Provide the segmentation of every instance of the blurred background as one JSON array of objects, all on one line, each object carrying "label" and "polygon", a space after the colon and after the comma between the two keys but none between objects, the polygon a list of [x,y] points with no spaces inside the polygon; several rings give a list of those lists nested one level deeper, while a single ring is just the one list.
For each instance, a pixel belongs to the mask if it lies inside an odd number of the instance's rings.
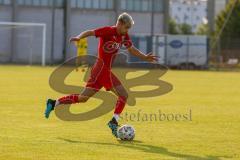
[{"label": "blurred background", "polygon": [[[77,55],[76,46],[68,44],[68,40],[71,36],[76,35],[85,30],[108,25],[114,25],[119,14],[123,12],[127,12],[133,17],[135,24],[131,30],[130,34],[135,46],[146,53],[152,51],[161,57],[159,63],[166,65],[172,68],[183,69],[201,69],[224,70],[236,70],[239,68],[240,46],[240,0],[134,0],[0,0],[0,63],[5,64],[50,65],[60,64],[69,58]],[[97,46],[98,40],[93,37],[88,39],[88,54],[97,55]],[[138,59],[128,55],[128,62],[142,62]]]}]

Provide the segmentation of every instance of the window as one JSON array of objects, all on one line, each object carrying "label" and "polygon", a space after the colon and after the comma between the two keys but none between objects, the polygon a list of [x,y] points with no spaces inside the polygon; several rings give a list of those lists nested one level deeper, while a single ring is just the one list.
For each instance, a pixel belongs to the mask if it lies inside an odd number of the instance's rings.
[{"label": "window", "polygon": [[[63,7],[64,0],[16,0],[18,5],[34,6],[44,6],[48,7],[53,6],[53,2],[56,7]],[[70,1],[73,2],[73,1],[74,0]]]},{"label": "window", "polygon": [[96,8],[100,8],[99,5],[99,0],[93,0],[93,8],[98,9]]},{"label": "window", "polygon": [[141,11],[142,10],[141,5],[142,7],[142,0],[134,0],[134,10],[137,11]]},{"label": "window", "polygon": [[162,12],[163,10],[164,1],[162,0],[154,0],[154,11],[158,12]]},{"label": "window", "polygon": [[122,10],[126,10],[126,4],[127,0],[121,0],[120,5]]},{"label": "window", "polygon": [[74,8],[79,8],[94,9],[113,9],[113,0],[71,0],[71,7]]},{"label": "window", "polygon": [[[163,10],[164,0],[120,0],[120,7],[122,10],[137,11],[145,11],[150,12],[152,9],[152,6],[155,12],[162,12]],[[152,2],[154,2],[154,6],[153,7],[152,5]]]},{"label": "window", "polygon": [[[41,0],[41,6],[51,6],[52,4],[50,3],[54,1],[51,0]],[[34,1],[36,0],[32,0]]]},{"label": "window", "polygon": [[85,0],[85,4],[84,8],[92,8],[92,0]]},{"label": "window", "polygon": [[24,0],[18,0],[17,3],[17,4],[22,5],[24,5]]},{"label": "window", "polygon": [[149,0],[148,3],[148,11],[152,11],[152,6],[153,8],[152,4],[152,1],[154,0]]},{"label": "window", "polygon": [[134,6],[133,2],[135,1],[132,0],[127,0],[127,4],[126,9],[129,10],[133,10]]},{"label": "window", "polygon": [[79,8],[84,8],[84,0],[76,0],[76,4],[77,2],[76,6]]},{"label": "window", "polygon": [[24,4],[27,5],[32,5],[32,0],[24,0]]},{"label": "window", "polygon": [[113,9],[114,5],[112,4],[114,4],[113,0],[108,0],[107,3],[108,1],[107,5],[107,9]]},{"label": "window", "polygon": [[107,0],[99,0],[101,1],[100,4],[99,8],[102,9],[106,9],[107,7]]},{"label": "window", "polygon": [[11,4],[11,0],[0,0],[0,4],[10,5]]},{"label": "window", "polygon": [[71,0],[70,6],[73,8],[75,8],[77,5],[77,0]]},{"label": "window", "polygon": [[142,11],[149,11],[149,0],[142,0]]},{"label": "window", "polygon": [[64,0],[55,0],[55,6],[58,7],[63,7],[64,5]]},{"label": "window", "polygon": [[40,3],[41,0],[34,0],[33,3],[34,6],[40,6],[41,5],[41,1]]}]

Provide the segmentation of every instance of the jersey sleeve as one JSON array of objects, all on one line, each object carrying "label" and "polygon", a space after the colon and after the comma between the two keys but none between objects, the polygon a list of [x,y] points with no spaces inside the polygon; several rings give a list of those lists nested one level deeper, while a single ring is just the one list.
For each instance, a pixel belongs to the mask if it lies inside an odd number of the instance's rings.
[{"label": "jersey sleeve", "polygon": [[128,32],[125,36],[125,38],[123,44],[125,47],[125,48],[129,48],[133,46],[132,40],[131,39],[129,35],[128,36]]},{"label": "jersey sleeve", "polygon": [[94,29],[95,37],[103,37],[107,36],[111,34],[111,27],[105,26],[107,27],[102,27]]}]

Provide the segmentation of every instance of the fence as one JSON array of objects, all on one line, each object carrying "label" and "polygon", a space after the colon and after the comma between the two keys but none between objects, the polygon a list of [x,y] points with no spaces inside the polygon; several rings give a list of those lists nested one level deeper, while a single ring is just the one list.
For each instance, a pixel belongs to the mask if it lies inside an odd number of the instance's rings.
[{"label": "fence", "polygon": [[210,68],[214,70],[240,70],[239,59],[240,61],[240,38],[236,37],[228,37],[221,40],[219,40],[215,43],[212,43],[211,48],[209,53],[211,55],[209,59],[210,63]]},{"label": "fence", "polygon": [[[159,35],[154,37],[148,36],[133,36],[132,39],[136,47],[146,53],[153,51],[153,53],[154,53],[160,57],[159,62],[161,64],[163,64],[173,68],[188,69],[202,68],[207,68],[208,64],[208,40],[206,36],[189,35]],[[130,55],[129,57],[129,61],[132,62],[144,62],[139,59]]]}]

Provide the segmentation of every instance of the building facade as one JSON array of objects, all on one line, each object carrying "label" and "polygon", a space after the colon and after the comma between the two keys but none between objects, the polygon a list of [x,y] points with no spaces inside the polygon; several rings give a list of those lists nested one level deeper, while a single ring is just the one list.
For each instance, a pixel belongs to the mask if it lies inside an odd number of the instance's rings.
[{"label": "building facade", "polygon": [[192,32],[194,32],[196,31],[198,26],[203,23],[206,24],[207,22],[207,1],[205,0],[171,0],[169,5],[170,9],[170,16],[178,23],[176,24],[181,24],[185,23],[190,25],[191,27],[192,25]]}]

